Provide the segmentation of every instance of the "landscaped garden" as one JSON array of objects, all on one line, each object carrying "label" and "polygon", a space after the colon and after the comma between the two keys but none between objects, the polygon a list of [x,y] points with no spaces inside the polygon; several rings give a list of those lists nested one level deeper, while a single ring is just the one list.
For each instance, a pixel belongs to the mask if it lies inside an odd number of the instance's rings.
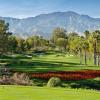
[{"label": "landscaped garden", "polygon": [[48,81],[51,77],[57,77],[61,79],[61,82],[60,87],[77,88],[94,89],[99,90],[100,88],[100,71],[100,67],[96,66],[93,66],[89,61],[87,67],[85,64],[81,65],[80,65],[79,61],[79,57],[77,56],[60,53],[50,53],[50,52],[46,54],[32,54],[31,56],[25,55],[18,55],[18,54],[11,56],[3,56],[1,60],[1,64],[3,64],[7,63],[9,68],[10,68],[12,73],[19,73],[19,74],[23,73],[27,73],[29,76],[32,81],[33,79],[33,84],[34,86],[38,86],[45,87],[47,85]]}]

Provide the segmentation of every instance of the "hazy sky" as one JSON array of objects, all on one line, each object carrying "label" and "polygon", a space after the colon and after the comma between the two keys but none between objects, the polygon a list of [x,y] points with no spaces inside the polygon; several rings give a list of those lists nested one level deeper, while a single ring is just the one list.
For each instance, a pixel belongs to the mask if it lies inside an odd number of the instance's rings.
[{"label": "hazy sky", "polygon": [[35,16],[39,14],[46,13],[61,11],[74,11],[78,13],[88,15],[94,17],[99,17],[100,19],[100,0],[0,0],[0,16],[13,17],[20,18],[31,17]]}]

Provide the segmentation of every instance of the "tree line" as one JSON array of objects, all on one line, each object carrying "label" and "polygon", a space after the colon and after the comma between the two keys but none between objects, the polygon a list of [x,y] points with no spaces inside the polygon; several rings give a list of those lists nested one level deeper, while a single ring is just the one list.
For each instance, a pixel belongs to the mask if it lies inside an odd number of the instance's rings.
[{"label": "tree line", "polygon": [[47,51],[51,50],[55,51],[66,52],[76,55],[79,55],[80,57],[80,64],[82,64],[84,58],[85,65],[87,65],[87,61],[89,60],[93,60],[91,59],[94,58],[94,65],[100,65],[100,30],[96,30],[93,32],[89,32],[87,29],[81,37],[78,33],[72,32],[73,33],[69,33],[64,29],[59,27],[55,28],[52,32],[51,38],[49,39],[45,39],[41,36],[33,36],[29,37],[26,39],[24,39],[20,37],[14,36],[13,33],[9,32],[9,24],[5,23],[5,21],[1,20],[0,21],[0,55],[8,53],[14,54],[15,53],[22,53],[38,51]]}]

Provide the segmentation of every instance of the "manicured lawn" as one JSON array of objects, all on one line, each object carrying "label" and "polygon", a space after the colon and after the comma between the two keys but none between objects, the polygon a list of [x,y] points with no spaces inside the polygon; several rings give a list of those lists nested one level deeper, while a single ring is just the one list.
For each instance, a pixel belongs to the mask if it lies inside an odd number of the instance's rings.
[{"label": "manicured lawn", "polygon": [[17,86],[0,86],[0,100],[100,100],[100,92],[88,90],[83,90],[69,89],[63,88],[65,89],[61,88],[54,88],[38,87],[33,87]]},{"label": "manicured lawn", "polygon": [[[15,55],[14,57],[8,56],[10,57],[4,57],[1,59],[1,64],[4,63],[9,63],[9,67],[17,71],[32,72],[41,72],[58,71],[75,71],[88,69],[93,70],[100,70],[100,67],[95,66],[93,65],[93,61],[89,61],[88,64],[88,66],[82,65],[79,64],[79,58],[78,56],[74,56],[66,54],[62,55],[56,54],[49,54],[45,55],[38,55],[31,57],[27,57],[24,55]],[[66,84],[66,82],[64,82],[63,85],[65,88],[48,88],[44,86],[44,87],[24,86],[4,86],[0,85],[0,100],[100,100],[100,92],[92,90],[74,89],[72,89],[66,88],[66,85],[67,85],[73,82],[68,82],[70,83]],[[78,85],[77,84],[83,87],[90,87],[91,89],[92,84],[94,84],[94,82],[93,80],[86,81],[84,80],[82,81],[74,81],[74,83],[74,84]],[[95,83],[96,84],[100,85],[98,84],[100,83],[96,82]],[[92,85],[94,86],[96,85]],[[98,89],[98,86],[97,87]]]},{"label": "manicured lawn", "polygon": [[84,62],[83,60],[83,65],[80,65],[79,62],[79,58],[80,57],[71,55],[65,54],[49,54],[45,55],[39,55],[31,57],[27,57],[23,55],[18,55],[14,57],[11,57],[11,56],[7,58],[6,57],[2,59],[1,58],[2,62],[7,62],[11,64],[9,66],[14,69],[18,71],[32,72],[36,71],[35,72],[53,71],[69,71],[80,70],[89,69],[96,70],[100,70],[100,67],[95,66],[93,65],[93,61],[91,60],[92,61],[88,61],[88,65],[86,66],[85,67]]}]

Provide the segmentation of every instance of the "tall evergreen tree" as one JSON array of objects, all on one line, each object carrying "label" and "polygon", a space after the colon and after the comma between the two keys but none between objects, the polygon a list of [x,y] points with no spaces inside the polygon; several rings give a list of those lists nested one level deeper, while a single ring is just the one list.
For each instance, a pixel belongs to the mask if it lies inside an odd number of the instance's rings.
[{"label": "tall evergreen tree", "polygon": [[9,26],[9,24],[7,23],[4,22],[6,21],[0,20],[0,54],[6,53],[7,52],[9,47],[8,42],[9,44],[8,40],[9,36],[13,33],[8,32]]}]

